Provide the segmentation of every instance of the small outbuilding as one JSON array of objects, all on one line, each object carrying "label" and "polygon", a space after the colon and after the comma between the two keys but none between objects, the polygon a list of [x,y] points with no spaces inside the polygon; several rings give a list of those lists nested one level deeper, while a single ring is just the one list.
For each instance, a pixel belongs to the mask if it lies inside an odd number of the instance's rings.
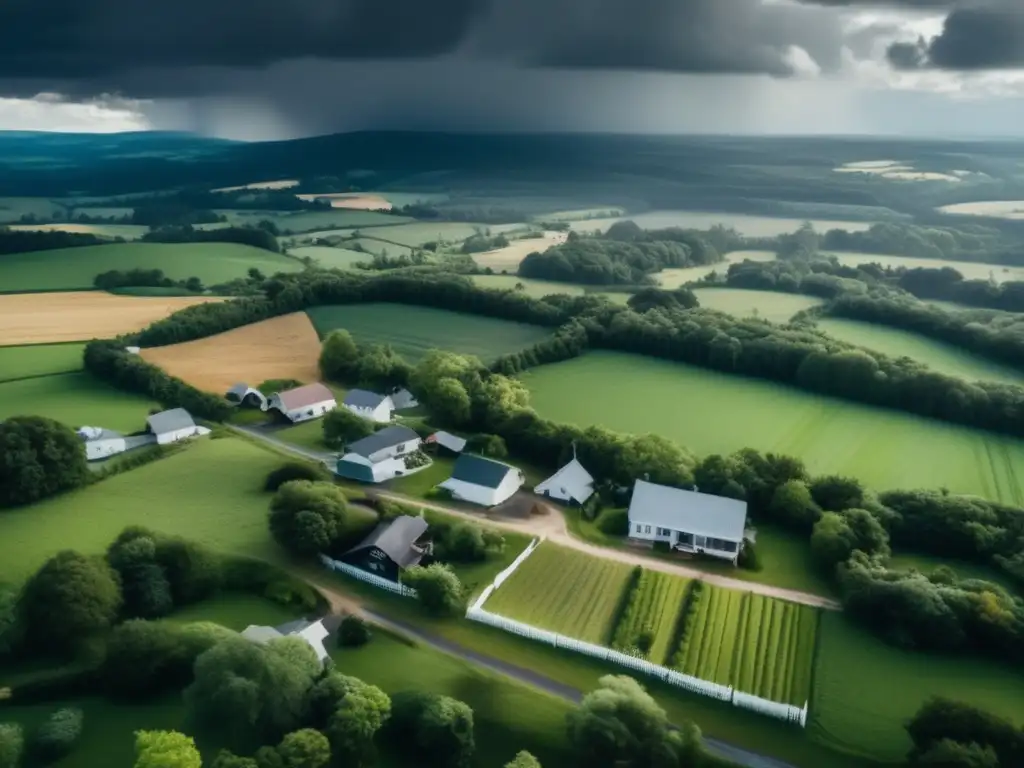
[{"label": "small outbuilding", "polygon": [[314,651],[322,665],[329,655],[324,645],[324,640],[328,637],[329,633],[322,620],[311,621],[303,620],[297,620],[277,627],[273,627],[258,625],[250,625],[241,633],[242,637],[256,643],[263,644],[286,637],[297,637],[305,641]]},{"label": "small outbuilding", "polygon": [[365,539],[342,556],[341,561],[390,580],[397,582],[402,571],[419,563],[425,555],[430,554],[430,545],[419,543],[428,530],[428,523],[423,517],[400,516],[389,522],[382,523]]},{"label": "small outbuilding", "polygon": [[199,435],[203,433],[195,423],[189,412],[182,408],[176,408],[153,414],[147,419],[147,429],[155,438],[158,445],[168,444]]},{"label": "small outbuilding", "polygon": [[535,493],[561,502],[582,505],[594,494],[594,479],[574,456],[572,460],[561,468],[553,475],[537,485],[534,490]]},{"label": "small outbuilding", "polygon": [[397,411],[414,408],[419,405],[418,401],[412,393],[407,388],[399,388],[387,395],[392,400],[393,409]]},{"label": "small outbuilding", "polygon": [[98,427],[85,426],[78,429],[77,433],[83,441],[86,453],[86,460],[91,461],[101,460],[123,452],[127,450],[127,444],[124,436],[117,432]]},{"label": "small outbuilding", "polygon": [[747,504],[743,501],[655,484],[642,480],[636,480],[628,512],[630,538],[638,541],[667,543],[671,549],[715,557],[736,563],[746,535]]},{"label": "small outbuilding", "polygon": [[234,405],[241,407],[255,407],[261,410],[266,411],[268,407],[268,403],[267,399],[262,392],[249,386],[245,383],[237,383],[229,389],[225,395],[225,399]]},{"label": "small outbuilding", "polygon": [[424,442],[429,445],[433,445],[454,455],[461,454],[467,445],[467,440],[447,432],[443,431],[438,431],[426,438]]},{"label": "small outbuilding", "polygon": [[292,423],[299,423],[320,417],[337,407],[337,401],[332,391],[322,383],[314,383],[276,393],[269,398],[267,408],[276,410]]},{"label": "small outbuilding", "polygon": [[438,486],[449,491],[454,499],[466,501],[488,507],[501,504],[517,492],[525,482],[524,474],[517,468],[492,459],[470,454],[463,454],[456,460],[451,477]]},{"label": "small outbuilding", "polygon": [[343,405],[355,414],[378,423],[390,423],[394,406],[389,396],[360,389],[351,389],[343,400]]},{"label": "small outbuilding", "polygon": [[336,472],[339,476],[363,482],[378,483],[406,473],[406,457],[418,450],[422,440],[416,432],[406,426],[394,425],[380,430],[371,435],[347,445],[346,450],[336,464]]}]

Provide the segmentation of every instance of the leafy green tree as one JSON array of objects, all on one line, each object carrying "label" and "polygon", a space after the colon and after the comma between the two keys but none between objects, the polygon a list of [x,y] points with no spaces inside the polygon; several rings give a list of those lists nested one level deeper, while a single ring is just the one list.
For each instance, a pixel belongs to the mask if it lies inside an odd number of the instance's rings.
[{"label": "leafy green tree", "polygon": [[272,536],[285,549],[300,555],[311,555],[326,550],[345,527],[347,504],[344,494],[333,484],[324,482],[312,482],[299,480],[287,482],[280,487],[272,500],[269,522]]},{"label": "leafy green tree", "polygon": [[455,562],[478,562],[486,559],[487,547],[484,536],[484,532],[481,527],[469,522],[458,522],[451,525],[445,533],[441,542],[442,546],[438,554],[442,559]]},{"label": "leafy green tree", "polygon": [[599,688],[587,694],[579,706],[568,714],[568,736],[580,763],[595,768],[644,768],[651,766],[682,768],[695,764],[701,748],[700,731],[691,723],[678,730],[671,728],[665,712],[636,680],[625,676],[604,676],[599,681]]},{"label": "leafy green tree", "polygon": [[500,435],[486,434],[478,434],[472,436],[467,442],[468,449],[481,455],[497,459],[502,459],[508,457],[508,450],[504,440]]},{"label": "leafy green tree", "polygon": [[338,449],[374,433],[373,423],[344,407],[339,407],[326,414],[322,420],[322,431],[325,444],[331,448]]},{"label": "leafy green tree", "polygon": [[319,361],[319,367],[322,375],[326,380],[343,381],[352,380],[359,354],[358,348],[350,333],[342,329],[330,332],[323,341]]},{"label": "leafy green tree", "polygon": [[20,619],[26,634],[26,639],[34,649],[58,653],[67,653],[76,649],[80,644],[109,629],[117,619],[121,603],[121,596],[115,573],[104,560],[65,550],[50,558],[25,585],[19,604]]},{"label": "leafy green tree", "polygon": [[0,423],[0,507],[24,505],[85,484],[90,476],[81,439],[68,427],[54,420],[37,416],[13,416]]},{"label": "leafy green tree", "polygon": [[829,571],[838,564],[846,561],[856,548],[856,537],[846,518],[842,514],[831,512],[825,512],[814,526],[810,541],[811,553],[824,570]]},{"label": "leafy green tree", "polygon": [[821,510],[814,501],[807,484],[799,480],[790,480],[777,487],[772,496],[769,509],[772,519],[784,524],[801,528],[810,528],[821,516]]},{"label": "leafy green tree", "polygon": [[73,707],[58,709],[38,728],[32,740],[32,752],[41,759],[48,762],[64,756],[72,752],[80,739],[82,734],[84,716],[81,709]]},{"label": "leafy green tree", "polygon": [[0,768],[18,768],[24,751],[24,734],[20,725],[12,723],[0,723]]},{"label": "leafy green tree", "polygon": [[284,483],[294,480],[323,481],[330,481],[330,474],[322,464],[305,461],[290,461],[283,464],[268,474],[264,484],[264,490],[275,493]]},{"label": "leafy green tree", "polygon": [[331,746],[326,736],[316,730],[307,728],[292,732],[285,736],[277,748],[278,754],[281,756],[284,768],[322,768],[331,761]]},{"label": "leafy green tree", "polygon": [[916,768],[1000,768],[1001,764],[997,755],[991,746],[982,746],[976,743],[963,744],[949,739],[943,739],[933,744],[921,753],[912,758],[910,765]]},{"label": "leafy green tree", "polygon": [[338,644],[343,647],[360,647],[370,641],[372,633],[367,622],[355,615],[345,617],[340,624],[338,634]]},{"label": "leafy green tree", "polygon": [[838,512],[848,509],[862,507],[864,502],[865,490],[862,484],[856,479],[832,475],[815,477],[809,486],[814,500],[823,510]]},{"label": "leafy green tree", "polygon": [[402,575],[402,582],[416,590],[418,598],[428,613],[437,616],[453,616],[462,608],[464,599],[464,586],[449,566],[439,563],[434,563],[428,566],[415,566],[406,570]]},{"label": "leafy green tree", "polygon": [[268,746],[258,748],[254,755],[254,758],[257,768],[286,768],[283,759],[275,747]]},{"label": "leafy green tree", "polygon": [[437,768],[467,768],[471,764],[475,749],[473,714],[472,709],[464,703],[450,697],[430,692],[408,691],[394,695],[392,711],[392,738],[407,746],[419,763]]},{"label": "leafy green tree", "polygon": [[0,584],[0,659],[11,652],[20,644],[20,626],[18,618],[18,591],[12,586]]},{"label": "leafy green tree", "polygon": [[431,409],[438,419],[445,423],[455,426],[466,424],[470,418],[472,403],[471,399],[464,385],[455,378],[442,378],[432,389],[430,396]]},{"label": "leafy green tree", "polygon": [[134,768],[202,768],[202,759],[193,738],[174,731],[136,731],[135,759]]},{"label": "leafy green tree", "polygon": [[[990,747],[998,759],[997,765],[1006,766],[1024,765],[1024,729],[1016,727],[1012,722],[970,705],[943,697],[934,697],[925,702],[905,727],[914,745],[909,757],[912,765],[938,766],[943,763],[918,762],[933,749],[937,755],[950,755],[954,751],[948,747],[936,750],[936,746],[944,741],[950,741],[963,745],[979,745],[983,748]],[[983,761],[989,758],[975,750],[964,750],[971,759],[980,760],[979,766],[990,767]]]},{"label": "leafy green tree", "polygon": [[222,586],[223,577],[220,556],[200,543],[183,539],[160,536],[156,541],[156,563],[162,567],[171,587],[174,604],[178,606],[195,603],[212,595]]},{"label": "leafy green tree", "polygon": [[373,764],[376,758],[375,737],[391,715],[391,698],[377,687],[356,680],[336,705],[326,727],[326,732],[334,752],[343,762],[358,767]]},{"label": "leafy green tree", "polygon": [[540,762],[530,753],[524,750],[517,753],[513,760],[506,764],[504,768],[541,768]]},{"label": "leafy green tree", "polygon": [[216,755],[210,768],[259,768],[255,759],[253,758],[239,756],[227,750],[222,749]]},{"label": "leafy green tree", "polygon": [[170,583],[163,569],[156,561],[156,544],[148,535],[129,538],[119,537],[108,550],[107,560],[120,576],[124,606],[124,614],[129,617],[155,618],[169,614],[173,607],[173,599]]}]

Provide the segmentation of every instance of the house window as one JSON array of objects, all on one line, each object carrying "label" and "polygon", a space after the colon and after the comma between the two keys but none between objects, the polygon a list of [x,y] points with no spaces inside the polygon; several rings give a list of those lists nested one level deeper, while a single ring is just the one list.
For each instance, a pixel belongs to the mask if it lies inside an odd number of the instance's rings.
[{"label": "house window", "polygon": [[643,526],[640,524],[636,524],[636,533],[640,533],[644,532],[642,530]]},{"label": "house window", "polygon": [[406,448],[405,444],[401,444],[397,446],[396,450],[396,454],[400,455],[401,454],[405,452]]},{"label": "house window", "polygon": [[651,526],[649,525],[645,525],[644,528],[644,533],[645,533],[649,534],[651,531]]},{"label": "house window", "polygon": [[671,530],[666,528],[659,527],[657,530],[657,535],[667,537],[671,535]]}]

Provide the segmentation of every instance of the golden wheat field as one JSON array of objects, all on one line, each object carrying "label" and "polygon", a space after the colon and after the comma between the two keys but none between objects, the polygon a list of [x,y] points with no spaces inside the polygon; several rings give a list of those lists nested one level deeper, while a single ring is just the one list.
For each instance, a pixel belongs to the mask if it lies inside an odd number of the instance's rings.
[{"label": "golden wheat field", "polygon": [[215,193],[232,192],[247,190],[278,190],[287,189],[298,185],[300,181],[292,179],[293,180],[280,180],[256,182],[244,185],[218,188],[210,191]]},{"label": "golden wheat field", "polygon": [[308,383],[319,380],[317,363],[320,350],[320,340],[307,315],[299,312],[237,328],[211,337],[169,346],[144,349],[140,352],[144,359],[198,388],[215,393],[223,393],[236,383],[245,382],[253,386],[270,379],[293,379]]},{"label": "golden wheat field", "polygon": [[122,296],[99,292],[81,291],[0,295],[0,346],[75,341],[109,337],[140,330],[153,322],[191,305],[223,299],[212,297],[144,297]]},{"label": "golden wheat field", "polygon": [[340,208],[360,210],[391,210],[393,206],[391,202],[378,195],[370,194],[333,193],[323,194],[299,194],[295,196],[306,201],[313,201],[319,199],[330,199],[332,208]]},{"label": "golden wheat field", "polygon": [[535,252],[544,252],[553,246],[566,242],[567,233],[555,232],[545,232],[543,238],[525,238],[512,241],[508,246],[490,251],[473,254],[474,261],[482,267],[489,267],[496,272],[506,271],[511,273],[515,273],[521,261],[529,254]]}]

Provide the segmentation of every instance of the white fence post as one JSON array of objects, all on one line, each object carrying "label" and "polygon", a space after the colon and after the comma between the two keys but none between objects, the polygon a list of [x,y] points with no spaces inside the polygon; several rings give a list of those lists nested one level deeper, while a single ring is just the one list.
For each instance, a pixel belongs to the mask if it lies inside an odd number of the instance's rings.
[{"label": "white fence post", "polygon": [[319,557],[322,564],[330,570],[340,572],[376,587],[381,588],[404,597],[417,597],[416,590],[403,584],[389,580],[346,563],[331,559],[322,553]]}]

